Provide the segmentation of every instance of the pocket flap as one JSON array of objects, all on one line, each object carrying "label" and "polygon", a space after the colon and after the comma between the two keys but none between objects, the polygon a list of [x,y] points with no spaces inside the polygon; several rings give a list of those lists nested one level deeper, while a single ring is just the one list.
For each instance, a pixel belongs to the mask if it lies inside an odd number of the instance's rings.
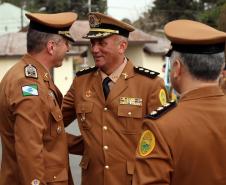
[{"label": "pocket flap", "polygon": [[126,117],[137,118],[141,118],[143,117],[142,112],[142,107],[135,106],[131,105],[119,105],[118,108],[118,116]]},{"label": "pocket flap", "polygon": [[133,161],[127,161],[127,173],[131,175],[133,175],[134,174],[135,162]]},{"label": "pocket flap", "polygon": [[79,165],[81,168],[86,169],[87,169],[89,162],[89,157],[87,156],[83,156],[83,157]]},{"label": "pocket flap", "polygon": [[52,167],[47,169],[45,175],[46,173],[46,182],[54,182],[63,181],[67,181],[68,179],[68,174],[66,168],[59,168],[57,167],[55,168]]},{"label": "pocket flap", "polygon": [[58,122],[62,120],[63,118],[62,113],[60,109],[55,109],[51,111],[51,113],[54,119]]},{"label": "pocket flap", "polygon": [[84,103],[79,103],[76,108],[76,112],[79,113],[87,113],[92,112],[93,108],[93,103],[91,102],[82,102]]}]

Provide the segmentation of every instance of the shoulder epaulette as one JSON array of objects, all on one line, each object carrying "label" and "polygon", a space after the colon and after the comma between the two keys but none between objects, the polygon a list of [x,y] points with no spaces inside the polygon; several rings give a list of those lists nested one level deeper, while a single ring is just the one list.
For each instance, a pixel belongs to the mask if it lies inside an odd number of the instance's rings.
[{"label": "shoulder epaulette", "polygon": [[159,73],[154,71],[141,67],[134,67],[134,70],[135,72],[148,77],[153,79],[161,73]]},{"label": "shoulder epaulette", "polygon": [[90,72],[95,71],[98,69],[96,66],[92,66],[94,67],[89,67],[81,70],[76,73],[76,76],[80,76],[86,74]]},{"label": "shoulder epaulette", "polygon": [[145,115],[145,118],[153,119],[157,119],[161,117],[163,115],[171,110],[175,107],[176,107],[176,102],[175,100],[171,100],[171,101],[160,107],[159,107],[155,110],[150,113],[151,114]]}]

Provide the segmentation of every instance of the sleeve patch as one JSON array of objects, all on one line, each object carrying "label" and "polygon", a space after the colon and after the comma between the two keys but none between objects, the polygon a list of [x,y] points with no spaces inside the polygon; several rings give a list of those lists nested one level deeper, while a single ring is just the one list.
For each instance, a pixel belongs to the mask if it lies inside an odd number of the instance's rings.
[{"label": "sleeve patch", "polygon": [[155,137],[153,133],[149,130],[147,130],[143,132],[139,142],[139,147],[138,145],[139,150],[138,151],[140,156],[144,157],[150,154],[154,148],[155,146]]},{"label": "sleeve patch", "polygon": [[161,105],[165,105],[167,102],[167,98],[166,93],[164,89],[161,89],[159,93],[159,98]]},{"label": "sleeve patch", "polygon": [[30,64],[29,64],[27,65],[26,65],[24,69],[25,77],[29,78],[33,78],[37,79],[38,78],[37,69],[35,68],[36,67]]},{"label": "sleeve patch", "polygon": [[35,84],[32,84],[24,86],[22,88],[22,95],[25,96],[38,96],[39,92],[38,94],[38,86]]}]

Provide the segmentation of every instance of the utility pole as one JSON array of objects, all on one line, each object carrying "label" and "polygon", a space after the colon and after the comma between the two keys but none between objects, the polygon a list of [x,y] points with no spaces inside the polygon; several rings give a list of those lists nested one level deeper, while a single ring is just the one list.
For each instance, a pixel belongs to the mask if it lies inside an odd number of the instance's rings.
[{"label": "utility pole", "polygon": [[92,7],[91,3],[91,0],[88,0],[88,10],[89,14],[91,11],[91,5]]}]

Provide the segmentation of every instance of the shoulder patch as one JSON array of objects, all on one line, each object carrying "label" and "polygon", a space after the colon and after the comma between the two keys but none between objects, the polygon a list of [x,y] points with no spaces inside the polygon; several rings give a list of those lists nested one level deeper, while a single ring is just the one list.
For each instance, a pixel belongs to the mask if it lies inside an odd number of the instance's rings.
[{"label": "shoulder patch", "polygon": [[26,65],[24,69],[25,77],[29,78],[33,78],[37,79],[38,77],[38,75],[36,67],[31,64],[27,64],[29,65]]},{"label": "shoulder patch", "polygon": [[151,114],[145,115],[145,118],[153,119],[157,119],[161,117],[163,115],[171,110],[175,107],[176,107],[176,101],[172,100],[171,101],[167,103],[160,107],[159,107],[155,110],[150,113]]},{"label": "shoulder patch", "polygon": [[161,73],[159,73],[154,71],[141,67],[134,67],[134,71],[139,74],[146,76],[153,79]]},{"label": "shoulder patch", "polygon": [[149,130],[147,130],[143,132],[139,141],[138,150],[140,156],[144,157],[150,154],[154,148],[155,146],[155,137],[153,133]]},{"label": "shoulder patch", "polygon": [[32,84],[24,86],[22,88],[22,95],[25,96],[38,96],[39,92],[38,94],[38,88],[37,84]]},{"label": "shoulder patch", "polygon": [[96,66],[92,66],[94,67],[89,67],[81,70],[76,73],[76,76],[80,76],[86,74],[90,72],[95,71],[98,69]]}]

